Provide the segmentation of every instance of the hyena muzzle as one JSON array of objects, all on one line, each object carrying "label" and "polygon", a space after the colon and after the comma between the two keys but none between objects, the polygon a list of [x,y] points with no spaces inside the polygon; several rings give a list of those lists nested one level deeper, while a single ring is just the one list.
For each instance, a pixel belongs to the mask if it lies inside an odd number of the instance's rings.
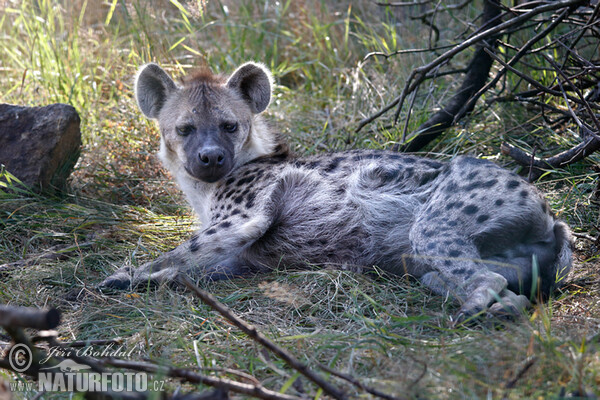
[{"label": "hyena muzzle", "polygon": [[547,203],[534,187],[515,174],[486,161],[469,157],[458,157],[447,163],[394,152],[358,150],[298,158],[289,155],[284,141],[267,127],[261,115],[270,102],[272,79],[268,70],[257,63],[245,63],[228,78],[201,69],[177,83],[156,64],[147,64],[140,69],[135,84],[136,98],[140,109],[148,118],[157,119],[162,134],[159,157],[178,182],[201,221],[201,230],[175,249],[136,269],[123,267],[101,283],[104,287],[127,288],[174,281],[180,273],[211,279],[223,279],[269,270],[281,264],[292,268],[311,265],[369,269],[374,266],[393,274],[414,276],[435,293],[452,295],[461,302],[460,315],[469,316],[487,309],[488,315],[518,314],[529,305],[529,298],[546,296],[563,283],[571,267],[571,236],[567,225],[555,219]]}]

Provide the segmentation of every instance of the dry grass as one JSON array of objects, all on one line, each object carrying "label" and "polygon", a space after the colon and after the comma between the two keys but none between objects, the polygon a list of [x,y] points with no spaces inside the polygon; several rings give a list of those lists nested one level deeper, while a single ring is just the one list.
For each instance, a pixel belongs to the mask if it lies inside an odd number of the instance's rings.
[{"label": "dry grass", "polygon": [[[317,390],[278,360],[270,357],[222,318],[188,294],[165,288],[139,293],[99,294],[92,287],[122,264],[146,262],[188,238],[196,224],[177,189],[153,156],[158,146],[158,130],[140,116],[132,100],[131,79],[138,65],[155,59],[176,74],[204,62],[219,71],[229,71],[247,58],[264,62],[272,68],[278,83],[269,118],[286,134],[298,154],[355,147],[383,148],[398,140],[399,132],[383,120],[371,130],[355,134],[353,124],[393,98],[410,70],[430,56],[418,55],[362,62],[365,53],[426,45],[427,31],[399,15],[391,15],[367,1],[332,5],[314,0],[271,2],[208,2],[184,1],[188,15],[168,1],[133,1],[113,2],[0,1],[0,101],[33,105],[59,101],[72,103],[81,113],[85,148],[72,179],[72,193],[60,198],[46,198],[26,192],[0,193],[0,264],[28,259],[30,264],[0,274],[0,303],[40,307],[59,306],[64,316],[59,332],[63,340],[123,337],[135,356],[192,368],[236,369],[253,375],[270,388],[297,395],[300,388],[313,397]],[[577,262],[568,284],[550,304],[538,305],[527,319],[498,329],[484,324],[454,328],[449,322],[457,304],[429,293],[416,282],[327,270],[287,271],[283,269],[252,279],[210,284],[204,287],[281,345],[312,366],[318,361],[350,374],[375,387],[410,398],[559,398],[559,393],[595,389],[600,383],[599,343],[600,305],[597,246],[578,240]],[[432,155],[443,160],[461,152],[484,156],[513,167],[499,152],[499,141],[530,142],[529,133],[543,126],[540,117],[519,109],[500,107],[480,111],[431,148]],[[540,187],[547,194],[554,209],[578,232],[596,234],[597,209],[589,199],[597,177],[588,166],[596,159],[547,176]],[[457,82],[447,81],[425,89],[410,126],[419,126],[445,91],[451,91]],[[59,261],[38,257],[49,248],[76,249]],[[548,133],[549,140],[567,147],[577,139]],[[365,395],[337,380],[354,397]],[[0,379],[14,379],[13,375],[0,371]],[[68,398],[64,395],[45,394],[44,398]],[[466,28],[455,15],[458,30]],[[170,391],[180,385],[172,381]]]}]

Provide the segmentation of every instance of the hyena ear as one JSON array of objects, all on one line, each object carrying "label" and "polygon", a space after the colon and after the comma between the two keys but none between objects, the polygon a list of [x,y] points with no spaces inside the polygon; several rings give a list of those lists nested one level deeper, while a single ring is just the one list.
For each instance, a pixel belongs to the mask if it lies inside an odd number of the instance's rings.
[{"label": "hyena ear", "polygon": [[140,68],[136,77],[135,84],[135,94],[136,100],[141,111],[149,118],[158,119],[159,113],[165,102],[168,94],[177,88],[177,86],[167,73],[159,66],[153,63],[149,63]]},{"label": "hyena ear", "polygon": [[231,76],[227,82],[227,87],[239,91],[250,106],[251,110],[254,114],[258,114],[266,109],[270,102],[272,83],[273,80],[271,74],[267,68],[259,64],[249,62],[240,66]]}]

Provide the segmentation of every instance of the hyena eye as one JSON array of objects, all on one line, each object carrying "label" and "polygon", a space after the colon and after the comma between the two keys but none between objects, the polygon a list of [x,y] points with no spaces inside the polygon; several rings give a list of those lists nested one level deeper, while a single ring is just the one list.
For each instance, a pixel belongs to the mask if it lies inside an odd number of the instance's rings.
[{"label": "hyena eye", "polygon": [[229,133],[233,133],[237,131],[238,127],[238,124],[236,123],[223,123],[222,125],[222,129],[227,132]]},{"label": "hyena eye", "polygon": [[176,129],[177,133],[181,136],[187,136],[195,131],[195,127],[191,125],[184,125],[182,126],[176,127]]}]

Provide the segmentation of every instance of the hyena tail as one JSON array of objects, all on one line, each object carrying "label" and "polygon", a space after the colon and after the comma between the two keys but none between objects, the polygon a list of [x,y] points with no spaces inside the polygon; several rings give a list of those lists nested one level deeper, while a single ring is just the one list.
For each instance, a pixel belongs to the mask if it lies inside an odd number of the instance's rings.
[{"label": "hyena tail", "polygon": [[504,254],[488,259],[493,262],[486,265],[491,271],[501,274],[507,279],[509,289],[516,293],[522,294],[533,300],[537,299],[546,300],[555,289],[563,285],[571,268],[572,260],[572,241],[570,232],[566,224],[560,221],[549,221],[549,231],[543,234],[544,240],[534,243],[520,244],[510,249]]},{"label": "hyena tail", "polygon": [[569,229],[565,223],[561,221],[556,221],[553,228],[554,232],[556,247],[556,254],[552,265],[548,266],[541,266],[539,273],[540,283],[538,291],[542,299],[546,299],[555,289],[564,285],[568,274],[572,265],[572,250],[573,242]]}]

